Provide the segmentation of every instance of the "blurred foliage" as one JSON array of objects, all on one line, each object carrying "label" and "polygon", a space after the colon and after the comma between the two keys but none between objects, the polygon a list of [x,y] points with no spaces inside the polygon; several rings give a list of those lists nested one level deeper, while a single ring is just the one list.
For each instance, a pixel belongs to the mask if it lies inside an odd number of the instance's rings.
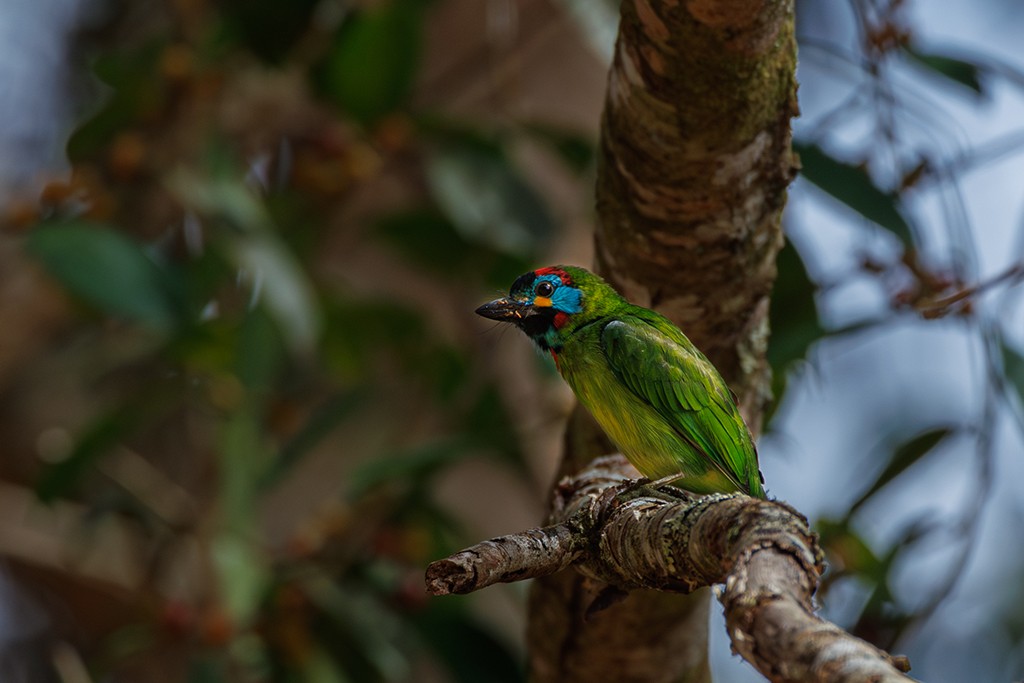
[{"label": "blurred foliage", "polygon": [[[151,611],[111,632],[88,662],[98,679],[121,676],[135,660],[176,642],[189,682],[239,680],[370,682],[418,680],[424,668],[458,682],[523,680],[523,656],[459,599],[427,601],[421,584],[424,565],[473,541],[435,495],[435,480],[467,459],[484,459],[531,485],[518,437],[491,374],[480,369],[476,335],[438,312],[453,307],[464,322],[481,292],[504,286],[539,258],[558,231],[546,196],[530,181],[510,150],[525,139],[541,145],[573,175],[593,166],[593,140],[552,124],[510,122],[500,129],[416,109],[410,99],[421,62],[422,33],[433,2],[394,0],[343,8],[307,1],[241,2],[183,3],[128,40],[104,40],[91,65],[106,90],[101,105],[70,137],[71,180],[51,182],[44,191],[40,222],[28,232],[25,249],[61,286],[73,305],[74,323],[65,334],[97,349],[123,339],[126,354],[95,370],[112,388],[72,434],[72,443],[36,473],[35,492],[51,505],[70,498],[84,504],[92,516],[142,521],[154,578],[171,571],[180,545],[197,538],[210,575],[176,597],[158,590]],[[333,504],[318,506],[280,540],[269,537],[265,521],[293,477],[328,448],[344,461]],[[124,457],[144,459],[168,488],[191,479],[185,513],[169,514],[156,493],[110,475]],[[333,274],[330,258],[340,258],[358,238],[379,282]],[[402,186],[401,201],[373,201],[375,188],[386,179]],[[437,307],[409,295],[429,280]],[[130,18],[110,19],[109,34],[136,30]],[[346,440],[369,429],[372,437],[349,447]]]},{"label": "blurred foliage", "polygon": [[[881,333],[912,321],[932,323],[936,333],[955,325],[977,342],[980,371],[975,374],[982,399],[969,412],[933,417],[924,426],[912,409],[896,416],[878,447],[868,451],[854,494],[843,513],[816,522],[829,567],[818,597],[826,606],[838,584],[852,589],[834,595],[856,596],[840,623],[855,634],[891,651],[906,647],[906,637],[922,629],[956,587],[971,560],[994,481],[994,436],[999,415],[1011,415],[1020,429],[1024,426],[1021,397],[1024,362],[1010,339],[1017,336],[998,306],[980,306],[980,294],[1022,282],[1020,261],[1006,271],[979,281],[975,239],[968,224],[960,175],[970,164],[988,160],[962,147],[946,93],[963,96],[979,114],[997,85],[1021,86],[1021,72],[991,54],[971,54],[941,45],[922,46],[906,2],[849,2],[851,34],[805,24],[806,35],[798,36],[803,63],[813,63],[835,81],[828,90],[834,104],[800,127],[794,146],[800,157],[802,177],[824,193],[858,235],[850,272],[817,272],[810,278],[802,260],[813,267],[816,258],[787,244],[778,257],[779,274],[770,311],[773,333],[767,353],[775,374],[776,408],[786,397],[786,376],[801,357],[814,366],[817,345],[870,330]],[[946,472],[955,482],[971,481],[966,501],[948,515],[902,511],[884,500],[910,491],[909,480],[953,443],[975,445]],[[899,574],[929,543],[941,545],[952,558],[915,585],[923,595],[912,604],[895,589]],[[881,297],[883,308],[853,321],[831,322],[828,311],[850,283],[869,284]],[[893,535],[882,548],[871,545],[871,524],[864,521],[866,511],[885,510],[899,519]],[[995,143],[1001,154],[1020,153],[1020,143]],[[924,211],[922,197],[937,198],[938,213]],[[927,83],[911,83],[906,73],[932,75]],[[863,369],[881,376],[887,368]]]},{"label": "blurred foliage", "polygon": [[423,0],[396,0],[355,10],[340,26],[320,67],[319,75],[320,87],[326,98],[363,123],[371,122],[403,105],[408,97],[419,61]]},{"label": "blurred foliage", "polygon": [[73,221],[40,226],[31,234],[26,246],[69,291],[95,307],[110,314],[147,325],[158,331],[165,331],[174,327],[183,314],[177,295],[183,289],[181,281],[159,266],[147,255],[142,247],[123,235],[105,226],[77,223]]},{"label": "blurred foliage", "polygon": [[907,54],[932,73],[937,74],[969,89],[979,96],[984,94],[981,82],[981,76],[984,70],[981,66],[965,60],[946,55],[919,50],[907,44],[904,48]]},{"label": "blurred foliage", "polygon": [[[796,363],[806,358],[812,345],[824,336],[825,331],[820,322],[815,301],[815,288],[793,243],[787,240],[775,259],[778,271],[771,295],[769,319],[772,332],[767,351],[767,358],[773,371],[773,394],[779,399],[785,394],[786,382]],[[770,418],[779,403],[776,399],[765,418]]]},{"label": "blurred foliage", "polygon": [[860,214],[870,221],[890,231],[906,246],[912,243],[911,229],[898,209],[898,194],[879,189],[863,167],[848,164],[837,160],[814,144],[802,144],[794,143],[794,150],[799,154],[802,175],[841,203]]},{"label": "blurred foliage", "polygon": [[942,427],[926,431],[918,435],[892,449],[891,454],[885,467],[870,486],[856,500],[849,508],[848,517],[852,515],[877,492],[932,451],[948,436],[955,431],[951,428]]}]

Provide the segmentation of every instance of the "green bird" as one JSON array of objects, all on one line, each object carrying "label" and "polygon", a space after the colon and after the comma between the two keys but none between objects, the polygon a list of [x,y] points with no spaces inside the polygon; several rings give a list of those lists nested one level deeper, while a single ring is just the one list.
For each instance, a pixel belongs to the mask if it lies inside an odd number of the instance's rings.
[{"label": "green bird", "polygon": [[653,481],[679,475],[672,484],[697,493],[739,491],[757,497],[765,497],[754,444],[728,387],[713,365],[674,324],[657,312],[629,303],[601,278],[584,269],[571,266],[553,266],[522,274],[511,286],[509,295],[480,306],[476,312],[487,318],[516,325],[544,351],[550,353],[560,373],[582,403],[635,468]]}]

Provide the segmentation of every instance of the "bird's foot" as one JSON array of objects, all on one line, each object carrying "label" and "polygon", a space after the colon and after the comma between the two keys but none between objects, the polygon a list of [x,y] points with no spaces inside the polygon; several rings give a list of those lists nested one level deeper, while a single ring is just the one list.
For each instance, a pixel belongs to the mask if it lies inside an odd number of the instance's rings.
[{"label": "bird's foot", "polygon": [[685,476],[682,472],[654,480],[643,478],[633,480],[627,483],[618,495],[628,500],[640,497],[649,497],[661,499],[671,498],[672,500],[689,499],[695,495],[671,484],[681,479]]}]

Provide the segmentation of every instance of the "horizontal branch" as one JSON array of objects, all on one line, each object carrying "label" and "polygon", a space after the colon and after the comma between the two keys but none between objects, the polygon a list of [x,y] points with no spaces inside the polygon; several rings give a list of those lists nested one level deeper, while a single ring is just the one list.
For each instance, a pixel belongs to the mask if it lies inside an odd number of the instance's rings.
[{"label": "horizontal branch", "polygon": [[583,553],[576,543],[580,537],[566,523],[497,538],[483,542],[430,565],[427,571],[427,590],[430,594],[439,595],[468,593],[496,583],[507,583],[551,574],[567,567]]},{"label": "horizontal branch", "polygon": [[596,459],[588,469],[559,483],[551,526],[493,539],[429,565],[426,574],[428,592],[434,595],[471,592],[493,584],[546,575],[574,565],[579,571],[618,590],[646,588],[685,592],[713,584],[725,584],[719,596],[725,608],[727,627],[734,649],[772,681],[848,682],[869,680],[881,683],[912,680],[900,672],[910,669],[905,658],[894,658],[813,614],[812,597],[823,569],[820,551],[804,517],[787,505],[731,493],[697,497],[674,488],[639,485],[630,479],[631,468],[620,455]]}]

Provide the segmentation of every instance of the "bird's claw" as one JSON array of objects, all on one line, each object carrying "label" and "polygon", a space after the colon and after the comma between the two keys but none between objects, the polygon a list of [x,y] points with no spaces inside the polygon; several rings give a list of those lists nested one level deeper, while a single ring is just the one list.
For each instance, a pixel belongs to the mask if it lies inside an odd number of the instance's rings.
[{"label": "bird's claw", "polygon": [[630,500],[641,497],[647,497],[665,500],[668,499],[674,501],[682,499],[690,499],[695,495],[670,484],[681,479],[686,475],[679,473],[653,480],[642,478],[625,482],[617,495],[622,500]]}]

